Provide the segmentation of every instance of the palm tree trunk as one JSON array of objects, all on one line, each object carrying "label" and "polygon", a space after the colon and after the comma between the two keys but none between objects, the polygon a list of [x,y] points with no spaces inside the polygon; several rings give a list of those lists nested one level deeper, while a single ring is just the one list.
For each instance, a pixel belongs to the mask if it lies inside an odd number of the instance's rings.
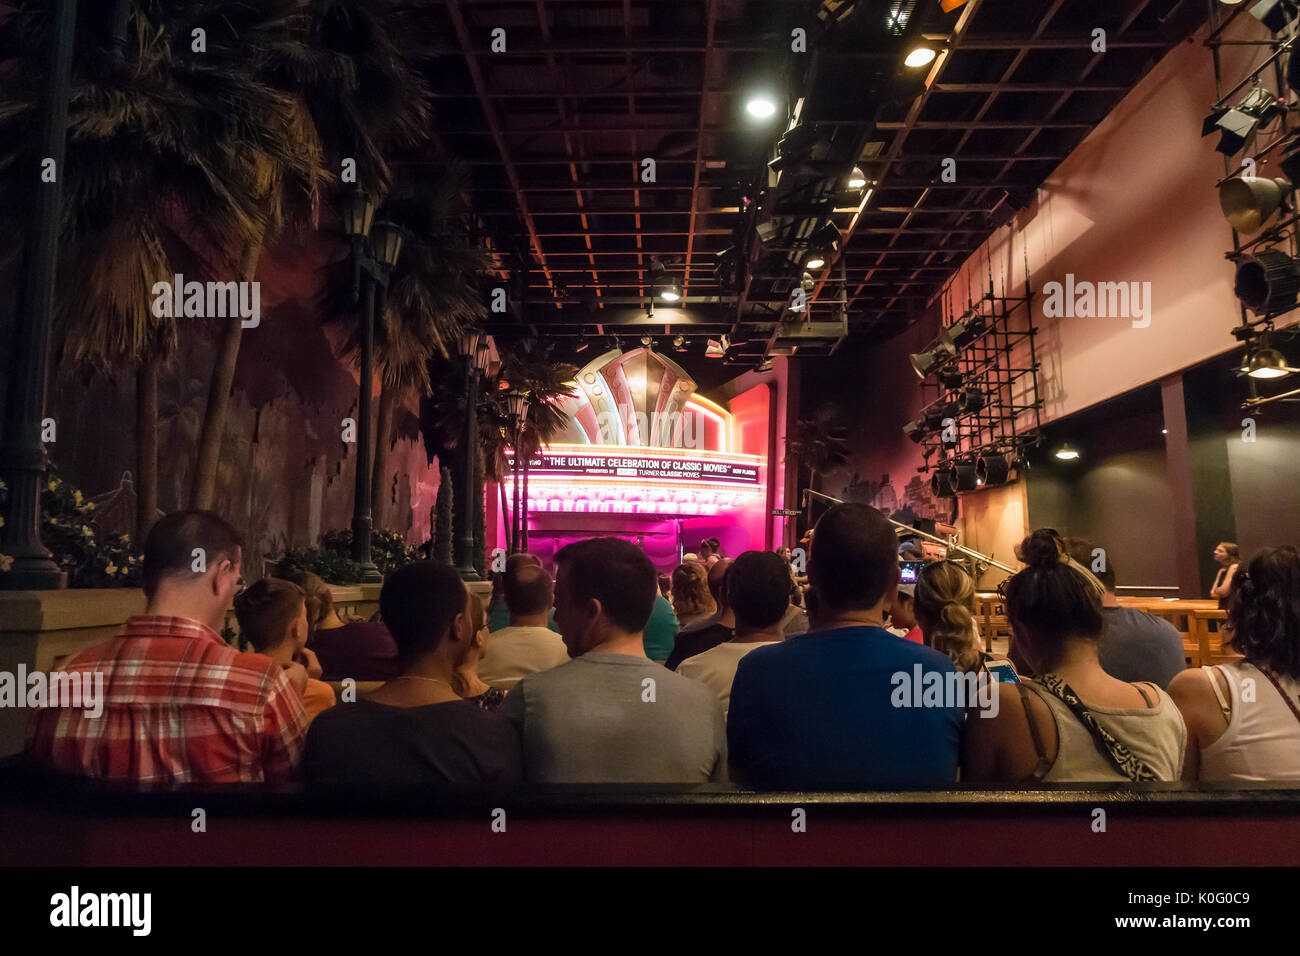
[{"label": "palm tree trunk", "polygon": [[389,497],[388,490],[389,484],[386,479],[387,460],[390,443],[390,436],[397,397],[396,390],[385,382],[382,385],[376,424],[371,487],[371,503],[372,527],[377,528],[385,527],[385,506]]},{"label": "palm tree trunk", "polygon": [[136,496],[136,546],[141,547],[156,518],[158,507],[158,476],[157,472],[158,450],[157,424],[158,420],[158,375],[160,360],[155,350],[149,349],[142,359],[137,371],[136,392]]},{"label": "palm tree trunk", "polygon": [[[218,346],[218,351],[211,379],[205,415],[202,426],[191,494],[192,507],[210,509],[215,501],[215,486],[231,393],[243,332],[242,318],[237,314],[227,318]],[[250,245],[244,252],[240,266],[241,281],[253,281],[262,249],[261,245]]]}]

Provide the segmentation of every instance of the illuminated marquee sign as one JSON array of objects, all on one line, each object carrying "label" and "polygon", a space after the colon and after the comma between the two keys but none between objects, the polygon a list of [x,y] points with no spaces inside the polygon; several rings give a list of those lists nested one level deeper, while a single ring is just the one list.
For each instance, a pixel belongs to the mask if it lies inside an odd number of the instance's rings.
[{"label": "illuminated marquee sign", "polygon": [[757,485],[760,479],[758,464],[735,456],[712,458],[676,454],[630,453],[622,449],[594,452],[557,451],[548,449],[533,456],[528,465],[530,478],[560,478],[659,479],[719,483],[731,485]]}]

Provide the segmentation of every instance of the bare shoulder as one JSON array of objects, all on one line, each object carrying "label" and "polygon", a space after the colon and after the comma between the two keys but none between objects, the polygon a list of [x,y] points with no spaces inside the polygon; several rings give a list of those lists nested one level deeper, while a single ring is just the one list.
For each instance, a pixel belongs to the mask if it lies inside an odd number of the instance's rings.
[{"label": "bare shoulder", "polygon": [[1169,685],[1167,692],[1181,708],[1184,703],[1195,703],[1203,699],[1208,701],[1213,699],[1213,692],[1209,682],[1207,673],[1198,667],[1185,669],[1174,676]]}]

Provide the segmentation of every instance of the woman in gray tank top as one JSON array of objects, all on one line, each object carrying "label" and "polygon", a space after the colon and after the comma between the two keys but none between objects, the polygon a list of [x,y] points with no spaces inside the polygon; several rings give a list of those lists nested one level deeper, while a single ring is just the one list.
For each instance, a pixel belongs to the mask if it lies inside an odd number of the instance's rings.
[{"label": "woman in gray tank top", "polygon": [[1187,731],[1181,714],[1169,696],[1154,684],[1130,684],[1111,677],[1099,666],[1098,647],[1104,625],[1101,584],[1070,555],[1057,532],[1046,529],[1036,531],[1020,545],[1025,568],[1004,582],[1001,589],[1017,649],[1038,675],[1030,682],[996,684],[996,707],[969,715],[963,747],[962,780],[1010,783],[1177,780],[1181,771]]}]

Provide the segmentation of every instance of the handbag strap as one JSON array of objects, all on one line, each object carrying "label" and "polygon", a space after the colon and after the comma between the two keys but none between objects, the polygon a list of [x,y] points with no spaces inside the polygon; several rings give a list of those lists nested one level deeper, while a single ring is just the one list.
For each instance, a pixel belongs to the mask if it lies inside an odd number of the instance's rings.
[{"label": "handbag strap", "polygon": [[1133,781],[1154,781],[1160,779],[1153,769],[1102,726],[1069,686],[1058,676],[1049,673],[1038,676],[1037,681],[1051,693],[1063,702],[1091,734],[1099,748],[1121,774]]},{"label": "handbag strap", "polygon": [[1256,669],[1263,673],[1273,685],[1299,723],[1300,721],[1300,710],[1285,691],[1273,674],[1263,668],[1256,665]]}]

